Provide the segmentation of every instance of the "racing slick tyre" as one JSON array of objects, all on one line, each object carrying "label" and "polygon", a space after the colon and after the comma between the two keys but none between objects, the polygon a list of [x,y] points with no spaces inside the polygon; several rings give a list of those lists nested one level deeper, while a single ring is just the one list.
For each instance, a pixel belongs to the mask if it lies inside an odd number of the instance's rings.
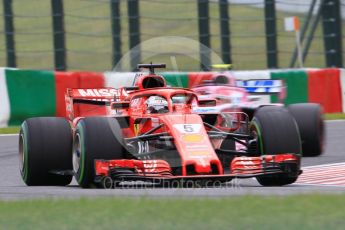
[{"label": "racing slick tyre", "polygon": [[[274,155],[286,153],[293,153],[301,155],[302,151],[300,138],[297,125],[295,120],[285,108],[273,106],[266,106],[257,110],[252,121],[250,129],[252,133],[257,139],[257,145],[258,152],[262,155]],[[264,186],[281,186],[293,183],[296,181],[300,172],[300,163],[297,165],[292,165],[284,169],[284,173],[260,176],[257,177],[257,181]]]},{"label": "racing slick tyre", "polygon": [[71,160],[72,144],[72,131],[69,122],[63,118],[47,117],[42,117],[38,118],[31,118],[26,120],[22,123],[19,138],[20,171],[23,181],[29,186],[64,186],[70,184],[72,177],[72,164]]},{"label": "racing slick tyre", "polygon": [[97,187],[99,186],[95,183],[95,176],[94,159],[100,159],[106,160],[115,159],[125,159],[125,149],[123,143],[122,129],[116,119],[108,117],[89,117],[80,120],[76,128],[73,146],[73,168],[76,180],[80,186],[84,188]]},{"label": "racing slick tyre", "polygon": [[322,114],[322,110],[319,104],[312,103],[301,103],[295,104],[288,106],[289,111],[295,119],[298,125],[300,134],[301,135],[303,156],[317,156],[321,155],[323,151],[324,135],[324,124]]}]

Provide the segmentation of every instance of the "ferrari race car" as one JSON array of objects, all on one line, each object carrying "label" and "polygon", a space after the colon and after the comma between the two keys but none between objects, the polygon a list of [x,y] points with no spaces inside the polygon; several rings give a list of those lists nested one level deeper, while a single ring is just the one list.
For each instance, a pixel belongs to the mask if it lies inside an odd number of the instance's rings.
[{"label": "ferrari race car", "polygon": [[[109,88],[99,89],[68,89],[66,95],[66,108],[67,118],[47,117],[30,118],[24,121],[21,127],[19,138],[20,170],[23,181],[29,186],[40,185],[69,185],[73,176],[82,188],[119,186],[125,182],[140,181],[162,184],[178,181],[182,184],[186,182],[206,181],[226,183],[234,178],[246,178],[255,177],[262,186],[281,186],[294,183],[302,171],[300,165],[302,150],[298,127],[291,113],[283,107],[269,106],[257,109],[252,120],[243,112],[194,113],[193,107],[211,106],[214,100],[199,100],[195,92],[188,89],[167,87],[163,77],[154,73],[154,68],[163,68],[165,64],[140,64],[139,68],[148,68],[150,73],[138,75],[135,86],[116,89]],[[79,114],[76,107],[81,105],[107,108],[103,115],[85,117]]]},{"label": "ferrari race car", "polygon": [[[281,100],[283,100],[285,96],[286,87],[283,80],[275,79],[276,80],[266,79],[236,80],[230,72],[221,72],[213,74],[212,80],[204,80],[203,84],[195,86],[192,90],[196,93],[200,99],[216,100],[215,105],[208,107],[195,107],[193,111],[198,112],[210,113],[219,112],[244,112],[249,116],[249,120],[253,119],[256,111],[260,108],[266,106],[274,106],[283,107],[284,103],[270,103],[259,101],[263,95],[275,95]],[[322,154],[324,142],[324,124],[321,105],[314,103],[299,103],[289,105],[286,109],[295,120],[299,128],[300,137],[302,142],[302,148],[303,156],[318,156]]]}]

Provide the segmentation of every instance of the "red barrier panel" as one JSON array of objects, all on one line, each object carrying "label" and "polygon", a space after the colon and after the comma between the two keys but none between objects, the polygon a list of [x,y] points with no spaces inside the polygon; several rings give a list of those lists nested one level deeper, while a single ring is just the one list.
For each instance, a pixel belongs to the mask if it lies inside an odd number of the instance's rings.
[{"label": "red barrier panel", "polygon": [[79,77],[79,87],[82,88],[103,88],[105,84],[104,76],[103,73],[89,72],[74,72],[73,74]]},{"label": "red barrier panel", "polygon": [[55,72],[55,76],[56,96],[56,116],[60,117],[64,117],[66,116],[65,103],[65,93],[67,88],[78,88],[79,86],[79,78],[74,75],[74,73],[70,72]]},{"label": "red barrier panel", "polygon": [[308,70],[308,102],[318,103],[322,105],[325,113],[335,113],[342,112],[342,100],[341,96],[340,75],[340,69],[325,69],[321,70]]},{"label": "red barrier panel", "polygon": [[188,88],[191,88],[198,85],[202,84],[204,80],[212,80],[214,73],[210,72],[190,72],[192,73],[188,73]]},{"label": "red barrier panel", "polygon": [[[56,94],[56,116],[62,117],[66,117],[65,106],[65,93],[67,88],[103,88],[105,84],[104,83],[104,77],[102,73],[84,72],[55,72]],[[82,116],[99,115],[103,115],[106,113],[106,109],[104,106],[88,105],[78,105],[74,106],[74,115]]]},{"label": "red barrier panel", "polygon": [[[74,72],[73,75],[74,77],[79,79],[79,88],[103,88],[105,85],[104,75],[102,73],[88,72]],[[105,106],[93,105],[85,105],[80,104],[79,106],[78,104],[78,111],[80,116],[90,116],[105,115],[107,111]]]}]

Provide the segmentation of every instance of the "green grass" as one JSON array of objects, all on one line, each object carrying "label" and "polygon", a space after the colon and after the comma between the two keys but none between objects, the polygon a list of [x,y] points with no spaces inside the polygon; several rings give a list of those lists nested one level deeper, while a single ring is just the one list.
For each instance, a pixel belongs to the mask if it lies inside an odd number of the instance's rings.
[{"label": "green grass", "polygon": [[277,229],[281,230],[288,229],[310,229],[314,230],[323,229],[343,229],[345,224],[344,212],[345,196],[341,195],[303,195],[301,196],[276,197],[246,196],[215,199],[199,198],[192,199],[174,198],[167,199],[135,198],[106,198],[67,200],[45,200],[0,202],[0,225],[2,229],[124,229],[148,229],[152,230],[159,229],[237,229]]},{"label": "green grass", "polygon": [[[140,1],[140,24],[142,47],[142,62],[166,62],[169,70],[173,70],[170,51],[186,53],[184,55],[176,55],[176,60],[179,70],[199,70],[199,55],[197,9],[197,1],[173,1],[169,0],[151,1]],[[68,70],[77,70],[102,71],[112,69],[111,56],[112,51],[111,30],[109,1],[96,1],[74,0],[64,2],[67,56]],[[16,16],[14,20],[18,68],[49,69],[54,69],[52,31],[52,25],[50,1],[44,0],[31,0],[29,4],[23,4],[24,0],[13,1],[13,11]],[[230,28],[231,32],[231,45],[234,68],[243,70],[252,69],[266,69],[266,46],[264,16],[264,9],[242,5],[229,5],[229,14],[232,19]],[[277,12],[277,22],[279,57],[279,67],[288,68],[295,42],[294,33],[284,31],[283,18],[293,14]],[[220,55],[219,7],[216,2],[209,3],[210,14],[211,49],[215,51],[212,57],[212,62],[217,63],[216,55]],[[325,67],[323,52],[323,42],[321,38],[321,25],[319,25],[307,59],[305,65],[309,67]],[[121,23],[122,53],[125,54],[129,50],[128,35],[127,1],[121,1]],[[149,39],[162,36],[180,36],[192,39],[189,43],[184,42],[184,47],[167,43],[163,40],[150,43]],[[6,57],[5,52],[0,52],[0,66],[6,66]],[[5,47],[4,36],[0,36],[0,50],[4,51]],[[301,24],[305,20],[306,14],[300,14]],[[3,20],[0,20],[0,31],[3,26]],[[0,11],[3,12],[2,4],[0,4]],[[23,17],[23,16],[32,15],[37,17]],[[129,63],[128,59],[125,64]]]},{"label": "green grass", "polygon": [[325,119],[329,120],[344,119],[345,119],[345,114],[343,113],[334,113],[332,114],[326,114],[324,115]]},{"label": "green grass", "polygon": [[20,127],[18,126],[10,126],[12,127],[0,128],[0,134],[15,134],[19,133]]}]

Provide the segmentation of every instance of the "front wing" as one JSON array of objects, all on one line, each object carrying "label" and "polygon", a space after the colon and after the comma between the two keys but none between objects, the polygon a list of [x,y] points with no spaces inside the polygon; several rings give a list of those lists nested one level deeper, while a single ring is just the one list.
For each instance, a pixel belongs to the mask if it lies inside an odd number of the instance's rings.
[{"label": "front wing", "polygon": [[149,181],[151,182],[177,180],[214,180],[227,181],[236,178],[248,178],[266,175],[288,173],[292,173],[291,169],[297,169],[299,174],[303,171],[299,170],[300,167],[300,157],[295,154],[281,154],[277,155],[265,155],[258,157],[235,157],[231,162],[228,170],[224,169],[226,173],[189,175],[173,175],[173,171],[168,162],[161,160],[99,160],[95,160],[95,183],[102,183],[105,179],[119,182],[130,181]]}]

